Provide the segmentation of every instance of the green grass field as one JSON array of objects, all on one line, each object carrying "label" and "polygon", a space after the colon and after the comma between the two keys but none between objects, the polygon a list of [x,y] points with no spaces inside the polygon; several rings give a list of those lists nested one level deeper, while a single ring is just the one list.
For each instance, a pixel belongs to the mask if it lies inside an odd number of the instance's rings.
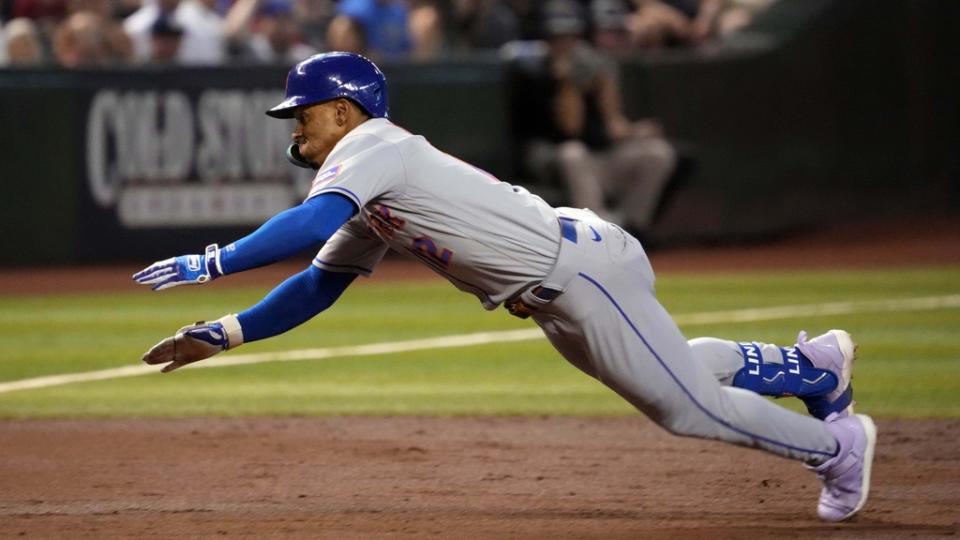
[{"label": "green grass field", "polygon": [[[634,414],[633,410],[612,393],[562,360],[543,339],[527,341],[358,357],[344,357],[204,369],[186,369],[167,375],[156,374],[0,393],[0,418],[67,417],[231,415],[401,414]],[[142,291],[123,294],[28,297],[0,297],[0,382],[139,364],[141,352],[185,323],[241,310],[265,295],[269,288],[227,288],[219,282],[205,287],[184,287],[161,293]],[[854,374],[858,410],[881,416],[928,417],[960,417],[960,307],[900,311],[879,309],[838,315],[786,316],[755,321],[681,325],[687,337],[706,335],[791,344],[802,327],[815,334],[837,326],[849,330],[860,343],[860,358]],[[533,323],[508,316],[504,311],[485,312],[473,298],[458,292],[445,283],[379,284],[374,280],[347,292],[338,305],[307,324],[279,338],[246,345],[223,356],[392,341],[477,332],[533,328]],[[660,276],[658,284],[659,298],[675,316],[738,309],[911,298],[960,294],[960,266],[860,271],[811,271],[787,273]],[[796,399],[782,401],[795,407]]]}]

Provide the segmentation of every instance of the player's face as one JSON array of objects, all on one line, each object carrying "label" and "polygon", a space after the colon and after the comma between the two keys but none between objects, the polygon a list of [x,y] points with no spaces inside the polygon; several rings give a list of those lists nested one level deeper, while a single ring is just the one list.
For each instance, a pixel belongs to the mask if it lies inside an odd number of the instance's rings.
[{"label": "player's face", "polygon": [[339,99],[296,109],[294,116],[297,125],[291,137],[297,145],[301,155],[305,160],[318,167],[322,165],[324,161],[338,141],[345,136],[349,130],[345,121],[343,100]]}]

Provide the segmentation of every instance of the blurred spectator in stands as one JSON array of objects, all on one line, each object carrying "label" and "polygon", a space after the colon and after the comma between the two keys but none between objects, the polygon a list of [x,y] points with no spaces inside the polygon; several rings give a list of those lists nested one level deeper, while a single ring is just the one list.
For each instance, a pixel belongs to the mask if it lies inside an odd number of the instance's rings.
[{"label": "blurred spectator in stands", "polygon": [[412,56],[417,59],[429,59],[438,56],[442,51],[444,43],[443,23],[437,3],[446,0],[407,0],[410,5],[409,27],[413,48],[411,52]]},{"label": "blurred spectator in stands", "polygon": [[113,8],[111,0],[67,0],[68,12],[71,14],[84,11],[94,13],[100,17],[103,28],[107,49],[107,53],[113,63],[128,63],[132,61],[133,55],[133,43],[123,30],[122,19],[117,17]]},{"label": "blurred spectator in stands", "polygon": [[142,7],[142,0],[112,0],[111,4],[112,18],[121,23],[128,17],[134,13]]},{"label": "blurred spectator in stands", "polygon": [[54,36],[54,54],[57,61],[61,66],[68,68],[92,68],[108,66],[112,64],[114,60],[106,39],[104,19],[95,13],[86,11],[79,11],[69,16],[56,28]]},{"label": "blurred spectator in stands", "polygon": [[756,13],[770,5],[773,0],[634,0],[637,12],[631,16],[628,23],[633,42],[639,47],[651,49],[676,46],[701,44],[713,38],[726,35],[747,25]]},{"label": "blurred spectator in stands", "polygon": [[68,16],[67,4],[66,0],[9,0],[12,5],[11,12],[12,18],[24,18],[32,20],[36,25],[40,35],[42,43],[48,44],[52,41],[56,27]]},{"label": "blurred spectator in stands", "polygon": [[150,63],[157,64],[176,64],[178,57],[184,32],[183,28],[176,23],[171,16],[161,16],[154,23],[151,29],[151,45],[150,49],[151,53]]},{"label": "blurred spectator in stands", "polygon": [[646,49],[656,49],[693,43],[693,22],[699,9],[699,0],[634,0],[636,7],[636,12],[629,20],[629,28],[631,39],[635,46]]},{"label": "blurred spectator in stands", "polygon": [[[439,54],[443,44],[442,22],[439,12],[433,3],[423,0],[341,0],[338,5],[337,14],[331,23],[333,27],[328,35],[328,46],[332,49],[342,50],[329,40],[331,34],[343,41],[354,43],[365,43],[368,54],[375,59],[392,58],[410,56],[420,59],[432,58]],[[355,28],[361,28],[363,36],[351,36]],[[351,19],[354,24],[348,24],[341,19]]]},{"label": "blurred spectator in stands", "polygon": [[542,38],[542,32],[539,7],[542,1],[538,0],[504,0],[506,4],[513,13],[518,22],[519,39],[524,40],[535,40]]},{"label": "blurred spectator in stands", "polygon": [[257,26],[257,31],[253,37],[251,45],[256,54],[257,58],[265,62],[275,62],[287,65],[297,63],[318,52],[315,48],[303,42],[303,38],[294,17],[292,4],[273,2],[261,8],[261,16]]},{"label": "blurred spectator in stands", "polygon": [[455,50],[495,49],[510,41],[520,38],[519,20],[513,11],[500,0],[454,0],[450,6],[450,43]]},{"label": "blurred spectator in stands", "polygon": [[244,60],[288,65],[297,63],[316,53],[315,49],[303,43],[298,27],[293,17],[293,5],[291,0],[237,0],[230,9],[226,18],[226,33],[238,52],[235,56]]},{"label": "blurred spectator in stands", "polygon": [[590,4],[590,15],[592,31],[592,42],[597,49],[605,53],[616,55],[620,55],[628,53],[634,48],[628,28],[628,22],[631,15],[627,0],[593,0]]},{"label": "blurred spectator in stands", "polygon": [[716,21],[716,33],[720,36],[725,36],[738,31],[751,23],[756,15],[770,6],[776,0],[727,0],[726,4],[717,16]]},{"label": "blurred spectator in stands", "polygon": [[350,17],[338,16],[331,21],[327,30],[326,43],[329,50],[351,52],[367,56],[371,56],[368,50],[366,33],[362,24],[356,19]]},{"label": "blurred spectator in stands", "polygon": [[39,31],[33,21],[23,18],[18,18],[10,21],[5,25],[0,33],[0,65],[6,65],[10,67],[23,67],[41,65],[45,60],[44,53]]},{"label": "blurred spectator in stands", "polygon": [[196,0],[145,0],[144,6],[125,19],[123,28],[133,41],[135,61],[142,63],[150,61],[152,54],[152,27],[161,16],[169,16],[183,31],[182,41],[177,57],[177,63],[191,65],[214,65],[223,63],[226,55],[226,40],[223,19],[206,3]]},{"label": "blurred spectator in stands", "polygon": [[333,50],[325,44],[327,30],[336,10],[336,3],[332,0],[294,0],[293,7],[293,15],[298,24],[300,33],[304,37],[305,43],[317,50]]},{"label": "blurred spectator in stands", "polygon": [[659,124],[652,120],[632,122],[623,115],[615,63],[598,53],[582,38],[587,28],[582,6],[573,0],[551,0],[545,5],[543,25],[547,46],[537,78],[541,82],[522,85],[528,95],[521,106],[528,114],[526,167],[541,180],[556,173],[566,188],[569,205],[589,208],[603,217],[618,223],[641,235],[652,226],[660,198],[675,168],[677,157],[673,146],[663,138]]}]

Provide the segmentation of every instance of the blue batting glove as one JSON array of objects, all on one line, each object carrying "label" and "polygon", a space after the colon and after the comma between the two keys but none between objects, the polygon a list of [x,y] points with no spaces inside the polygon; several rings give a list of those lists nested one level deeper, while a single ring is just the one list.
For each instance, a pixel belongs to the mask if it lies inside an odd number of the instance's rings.
[{"label": "blue batting glove", "polygon": [[152,290],[158,291],[185,284],[202,284],[220,277],[223,273],[220,263],[220,251],[217,244],[212,244],[206,247],[204,255],[187,255],[175,257],[156,262],[132,276],[138,284],[153,285]]},{"label": "blue batting glove", "polygon": [[242,330],[235,315],[227,315],[216,321],[210,322],[200,322],[180,328],[174,336],[166,338],[158,343],[142,356],[142,360],[149,365],[167,364],[161,369],[161,373],[167,373],[188,364],[211,357],[223,351],[240,346],[243,342]]}]

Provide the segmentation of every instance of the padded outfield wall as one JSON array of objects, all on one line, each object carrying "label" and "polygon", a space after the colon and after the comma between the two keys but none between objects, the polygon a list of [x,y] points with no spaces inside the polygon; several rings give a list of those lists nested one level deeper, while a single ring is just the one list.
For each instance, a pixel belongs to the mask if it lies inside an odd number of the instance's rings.
[{"label": "padded outfield wall", "polygon": [[686,186],[656,232],[669,240],[753,237],[792,229],[822,226],[837,220],[911,216],[960,211],[960,39],[960,3],[947,0],[792,0],[776,4],[743,33],[715,47],[691,53],[678,53],[627,61],[624,83],[632,116],[651,114],[661,119],[670,135],[688,145],[700,166],[692,185]]},{"label": "padded outfield wall", "polygon": [[[0,146],[3,150],[0,211],[4,217],[0,263],[15,264],[139,260],[163,253],[192,249],[197,243],[232,239],[253,229],[272,215],[304,199],[313,174],[289,165],[284,156],[294,123],[270,118],[263,113],[282,99],[286,66],[218,69],[164,69],[99,71],[0,71]],[[481,165],[501,176],[508,176],[510,145],[503,142],[507,134],[505,69],[497,60],[474,58],[469,61],[390,66],[386,70],[391,82],[392,118],[414,132],[425,134],[444,150]]]},{"label": "padded outfield wall", "polygon": [[[783,0],[740,36],[710,49],[620,59],[625,99],[630,116],[654,115],[698,164],[654,232],[663,241],[715,240],[764,236],[788,230],[872,215],[905,216],[957,211],[960,128],[957,33],[960,17],[959,3],[948,0]],[[96,71],[0,70],[0,224],[0,265],[152,259],[156,254],[194,250],[213,239],[225,241],[249,231],[268,216],[302,199],[311,178],[282,159],[292,125],[267,118],[262,111],[280,99],[286,66],[210,69],[140,69]],[[510,66],[494,57],[474,56],[423,64],[387,64],[393,119],[440,147],[509,181],[526,182],[517,172],[516,117],[509,107],[525,89],[513,83]]]}]

